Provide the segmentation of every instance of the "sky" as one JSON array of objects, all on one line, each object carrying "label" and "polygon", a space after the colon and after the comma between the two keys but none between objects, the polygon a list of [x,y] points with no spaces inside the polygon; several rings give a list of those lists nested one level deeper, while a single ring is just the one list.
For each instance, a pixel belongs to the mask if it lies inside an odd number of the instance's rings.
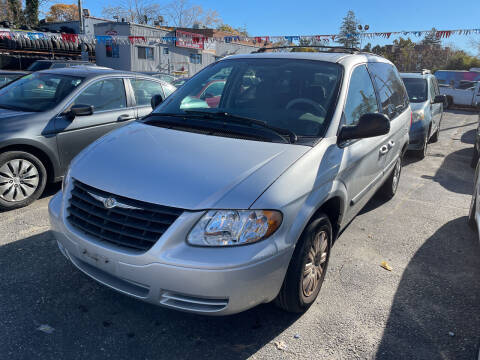
[{"label": "sky", "polygon": [[[335,0],[331,1],[319,0],[304,0],[300,1],[284,0],[271,1],[261,0],[243,0],[239,1],[225,0],[191,0],[192,4],[200,5],[206,9],[216,9],[224,23],[237,27],[246,26],[247,30],[251,36],[268,36],[334,34],[338,33],[341,22],[348,10],[353,10],[361,24],[368,24],[371,32],[382,32],[428,30],[434,27],[438,30],[480,28],[480,0],[431,0],[369,1]],[[445,45],[452,45],[465,50],[472,54],[477,54],[477,50],[472,46],[472,40],[480,41],[480,35],[463,36],[452,36],[452,37],[443,41]],[[93,16],[101,16],[103,6],[110,0],[83,0],[83,7],[89,9]],[[378,44],[382,45],[393,42],[393,37],[389,40],[368,40],[374,45]],[[161,4],[171,0],[159,0]],[[414,41],[420,40],[414,37]]]}]

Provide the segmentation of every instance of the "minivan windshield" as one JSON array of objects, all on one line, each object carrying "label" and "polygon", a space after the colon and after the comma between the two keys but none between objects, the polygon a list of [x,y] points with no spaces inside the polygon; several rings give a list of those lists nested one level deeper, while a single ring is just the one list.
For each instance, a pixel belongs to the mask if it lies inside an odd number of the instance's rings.
[{"label": "minivan windshield", "polygon": [[20,111],[42,112],[53,108],[58,104],[77,87],[81,84],[84,78],[75,76],[45,73],[34,73],[25,76],[17,81],[11,83],[0,89],[0,108],[10,109]]},{"label": "minivan windshield", "polygon": [[428,97],[427,80],[420,78],[402,78],[406,88],[409,98],[410,102],[414,103],[418,103],[427,101]]},{"label": "minivan windshield", "polygon": [[[270,127],[295,133],[298,137],[317,138],[323,136],[328,126],[336,101],[343,67],[334,63],[298,59],[276,58],[239,58],[220,61],[208,67],[189,80],[154,111],[153,115],[168,114],[172,115],[199,116],[206,113],[214,114],[218,122],[218,114],[228,114],[223,120],[225,124],[237,122],[239,117],[261,122]],[[201,120],[205,122],[213,121],[213,116],[205,116]]]}]

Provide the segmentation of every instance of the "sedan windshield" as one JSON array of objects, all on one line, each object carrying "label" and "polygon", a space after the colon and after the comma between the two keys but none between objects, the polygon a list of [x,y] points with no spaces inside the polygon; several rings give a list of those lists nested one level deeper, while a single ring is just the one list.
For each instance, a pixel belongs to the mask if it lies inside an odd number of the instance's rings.
[{"label": "sedan windshield", "polygon": [[402,78],[406,88],[409,98],[410,102],[414,103],[418,103],[427,101],[428,96],[427,87],[427,80],[420,78]]},{"label": "sedan windshield", "polygon": [[41,112],[51,109],[57,105],[78,86],[80,85],[84,78],[80,77],[56,74],[42,73],[33,73],[22,78],[4,87],[0,91],[0,108],[13,109],[11,110]]},{"label": "sedan windshield", "polygon": [[[187,82],[154,111],[154,114],[162,114],[193,116],[200,117],[202,113],[208,115],[202,118],[203,122],[216,121],[221,114],[229,114],[223,118],[225,124],[236,122],[241,117],[260,122],[271,128],[284,129],[286,133],[294,133],[300,138],[317,138],[323,136],[329,124],[329,120],[334,109],[343,67],[337,64],[319,61],[292,59],[241,58],[221,61],[208,67]],[[209,112],[216,116],[208,116]]]}]

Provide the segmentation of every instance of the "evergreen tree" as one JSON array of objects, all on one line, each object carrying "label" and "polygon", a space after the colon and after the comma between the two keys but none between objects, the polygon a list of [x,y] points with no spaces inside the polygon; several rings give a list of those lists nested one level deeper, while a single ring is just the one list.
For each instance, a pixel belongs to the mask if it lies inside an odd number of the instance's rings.
[{"label": "evergreen tree", "polygon": [[433,29],[428,33],[426,35],[422,42],[423,45],[427,45],[431,46],[440,47],[441,45],[441,39],[436,36],[436,30],[435,28],[431,28]]},{"label": "evergreen tree", "polygon": [[21,2],[20,0],[8,0],[9,12],[10,10],[11,15],[11,19],[14,25],[19,26],[23,23],[23,16]]},{"label": "evergreen tree", "polygon": [[358,21],[353,11],[350,10],[344,18],[343,18],[341,27],[340,28],[339,36],[337,37],[336,41],[340,43],[346,47],[359,47],[360,43],[359,37],[357,36],[359,33],[357,28],[358,24]]},{"label": "evergreen tree", "polygon": [[34,26],[37,25],[38,21],[39,9],[39,0],[26,0],[25,9],[25,20],[26,24],[30,26]]}]

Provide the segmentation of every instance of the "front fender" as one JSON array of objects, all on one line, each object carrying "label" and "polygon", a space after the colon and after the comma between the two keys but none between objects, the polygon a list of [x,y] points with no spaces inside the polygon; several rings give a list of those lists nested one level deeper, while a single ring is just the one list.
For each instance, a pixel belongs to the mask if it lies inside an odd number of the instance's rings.
[{"label": "front fender", "polygon": [[62,176],[60,162],[58,156],[57,146],[55,137],[47,138],[42,137],[42,141],[38,141],[28,138],[13,138],[2,140],[0,138],[0,152],[11,150],[15,150],[31,152],[35,155],[39,156],[39,154],[44,157],[49,161],[53,171],[52,178],[54,179]]}]

